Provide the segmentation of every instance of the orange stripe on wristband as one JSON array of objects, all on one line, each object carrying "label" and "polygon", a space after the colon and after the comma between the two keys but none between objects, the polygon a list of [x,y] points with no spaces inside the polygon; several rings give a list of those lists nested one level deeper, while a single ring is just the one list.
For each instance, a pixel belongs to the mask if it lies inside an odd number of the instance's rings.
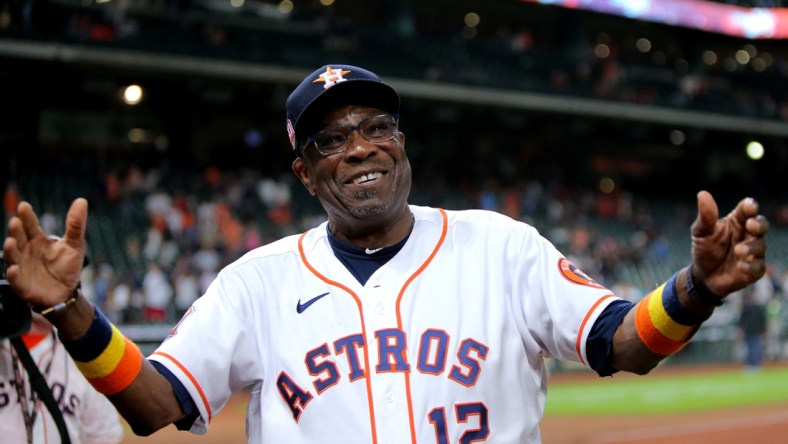
[{"label": "orange stripe on wristband", "polygon": [[100,352],[96,358],[86,362],[74,361],[78,368],[97,391],[107,395],[118,393],[130,385],[139,373],[142,367],[143,356],[138,347],[118,330],[116,326],[109,324],[111,331],[111,337],[106,347]]},{"label": "orange stripe on wristband", "polygon": [[143,357],[141,352],[134,342],[123,336],[123,341],[125,346],[122,357],[115,368],[105,376],[88,379],[92,386],[98,391],[106,395],[111,395],[120,392],[129,386],[135,379],[141,370]]},{"label": "orange stripe on wristband", "polygon": [[649,312],[649,306],[651,298],[656,294],[658,295],[657,300],[661,302],[661,288],[651,293],[639,303],[636,310],[635,323],[636,330],[639,337],[646,347],[654,353],[667,356],[677,352],[687,343],[685,342],[672,339],[662,334],[656,326]]}]

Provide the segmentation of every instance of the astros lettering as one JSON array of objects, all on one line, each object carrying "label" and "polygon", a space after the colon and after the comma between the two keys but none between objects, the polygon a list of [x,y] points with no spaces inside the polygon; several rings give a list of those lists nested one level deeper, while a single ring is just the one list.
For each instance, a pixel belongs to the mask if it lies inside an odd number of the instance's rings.
[{"label": "astros lettering", "polygon": [[[488,355],[488,346],[472,338],[461,340],[456,351],[456,359],[448,369],[449,362],[448,353],[451,341],[447,332],[437,329],[427,329],[421,334],[416,357],[416,368],[418,372],[438,376],[446,373],[447,378],[463,386],[469,387],[475,384],[482,370],[482,363]],[[307,352],[304,359],[309,374],[315,377],[311,382],[318,396],[338,383],[342,377],[335,360],[331,356],[338,358],[342,355],[347,360],[349,371],[346,376],[351,383],[365,377],[365,370],[362,366],[359,351],[363,353],[366,346],[363,336],[359,333],[335,340],[331,346],[325,343]],[[407,341],[406,333],[398,329],[385,329],[374,332],[379,351],[375,373],[397,372],[406,373],[411,371],[411,363],[406,345]],[[304,409],[314,396],[310,391],[304,389],[286,372],[282,370],[277,379],[277,387],[282,398],[288,405],[297,423]]]}]

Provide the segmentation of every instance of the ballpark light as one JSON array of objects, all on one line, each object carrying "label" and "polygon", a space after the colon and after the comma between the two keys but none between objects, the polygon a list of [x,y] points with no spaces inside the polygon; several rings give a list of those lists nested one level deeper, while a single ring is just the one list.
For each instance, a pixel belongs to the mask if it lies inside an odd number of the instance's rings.
[{"label": "ballpark light", "polygon": [[758,160],[762,158],[764,154],[765,150],[763,146],[760,142],[753,140],[748,143],[746,150],[748,157],[753,160]]},{"label": "ballpark light", "polygon": [[143,90],[139,85],[133,84],[126,87],[123,92],[123,99],[126,104],[131,105],[135,105],[141,102],[143,95]]}]

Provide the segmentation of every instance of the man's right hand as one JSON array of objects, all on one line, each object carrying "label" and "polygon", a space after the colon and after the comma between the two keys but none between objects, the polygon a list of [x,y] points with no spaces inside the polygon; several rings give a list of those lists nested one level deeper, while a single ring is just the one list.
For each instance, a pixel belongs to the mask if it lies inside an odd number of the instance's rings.
[{"label": "man's right hand", "polygon": [[87,218],[88,202],[83,198],[78,198],[72,203],[66,218],[66,231],[61,239],[53,239],[41,229],[38,217],[29,203],[21,202],[18,207],[17,215],[11,218],[8,224],[8,236],[3,243],[4,259],[7,265],[7,278],[15,293],[31,305],[46,308],[68,300],[73,294],[79,283],[86,249],[85,232]]}]

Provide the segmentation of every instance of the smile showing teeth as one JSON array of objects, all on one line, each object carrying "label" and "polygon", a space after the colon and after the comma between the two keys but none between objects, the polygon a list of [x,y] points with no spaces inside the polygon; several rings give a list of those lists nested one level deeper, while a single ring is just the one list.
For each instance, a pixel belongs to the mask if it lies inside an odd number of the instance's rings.
[{"label": "smile showing teeth", "polygon": [[358,184],[377,179],[382,178],[383,174],[379,172],[374,172],[376,173],[371,173],[363,175],[357,178],[352,181],[353,184]]}]

